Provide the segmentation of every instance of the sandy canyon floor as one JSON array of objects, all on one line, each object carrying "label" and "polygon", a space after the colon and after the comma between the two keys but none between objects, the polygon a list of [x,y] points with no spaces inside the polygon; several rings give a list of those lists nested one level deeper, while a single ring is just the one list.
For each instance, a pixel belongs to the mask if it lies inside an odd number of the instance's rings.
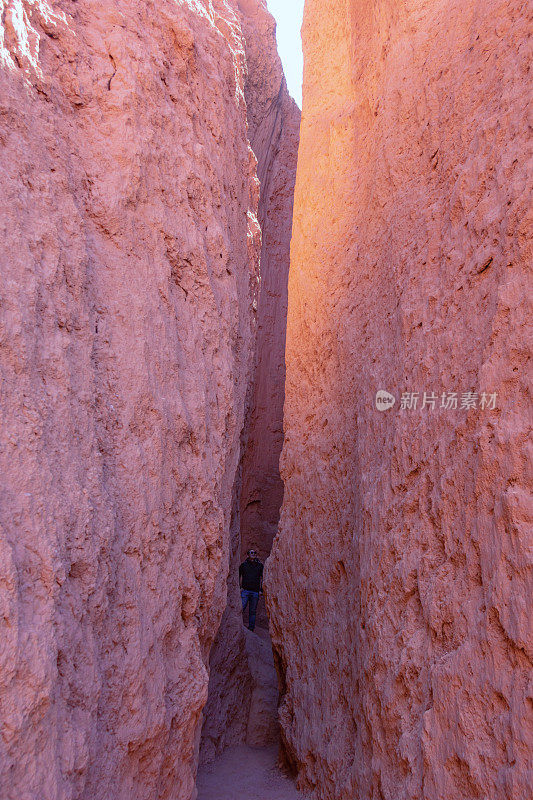
[{"label": "sandy canyon floor", "polygon": [[198,800],[282,800],[305,800],[306,796],[296,790],[294,782],[282,774],[277,766],[277,747],[253,748],[243,745],[227,750],[213,763],[202,768],[199,772],[197,782]]}]

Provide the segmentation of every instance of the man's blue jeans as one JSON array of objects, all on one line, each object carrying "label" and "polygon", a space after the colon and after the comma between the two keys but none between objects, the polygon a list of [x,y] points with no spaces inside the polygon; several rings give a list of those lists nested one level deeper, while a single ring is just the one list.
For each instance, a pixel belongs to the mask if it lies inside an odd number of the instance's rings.
[{"label": "man's blue jeans", "polygon": [[259,597],[259,592],[241,589],[242,610],[244,611],[249,601],[249,628],[252,632],[255,629],[256,613]]}]

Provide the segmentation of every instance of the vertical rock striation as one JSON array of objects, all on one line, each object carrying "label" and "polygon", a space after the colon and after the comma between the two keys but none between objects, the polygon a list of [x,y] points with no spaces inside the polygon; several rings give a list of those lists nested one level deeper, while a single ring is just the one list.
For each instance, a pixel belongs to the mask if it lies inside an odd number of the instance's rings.
[{"label": "vertical rock striation", "polygon": [[[270,622],[283,688],[280,714],[285,756],[300,772],[300,784],[322,800],[384,799],[389,800],[526,800],[532,783],[527,767],[531,736],[531,539],[533,516],[531,489],[530,285],[527,270],[531,262],[528,168],[532,165],[526,120],[529,69],[527,37],[532,5],[521,0],[445,0],[394,2],[307,0],[303,31],[306,69],[289,284],[285,441],[281,465],[285,494],[279,530],[267,568]],[[393,409],[378,411],[374,401],[377,390],[387,390],[397,398]],[[442,408],[442,393],[458,392],[458,408]],[[401,394],[419,392],[417,408],[402,408]],[[482,394],[497,394],[495,408],[482,407]]]},{"label": "vertical rock striation", "polygon": [[[245,43],[246,63],[245,95],[250,143],[258,161],[260,192],[258,215],[262,230],[261,281],[257,313],[257,337],[254,376],[247,401],[246,424],[242,440],[241,461],[236,483],[232,543],[233,550],[228,580],[228,602],[211,655],[209,695],[202,732],[201,760],[208,763],[228,745],[246,741],[254,745],[270,743],[277,734],[277,724],[271,712],[275,692],[266,677],[269,660],[268,644],[245,640],[238,587],[238,567],[247,549],[255,543],[263,558],[269,553],[279,516],[283,490],[278,468],[283,437],[282,426],[285,374],[284,357],[292,210],[299,135],[300,110],[288,93],[276,44],[274,19],[268,12],[264,0],[238,0]],[[268,627],[262,600],[258,610],[258,626]],[[250,706],[258,721],[249,720]]]},{"label": "vertical rock striation", "polygon": [[247,389],[252,374],[260,241],[256,161],[248,143],[244,81],[246,60],[237,3],[199,1],[51,0],[0,0],[0,228],[2,239],[0,282],[1,470],[0,535],[2,645],[0,667],[0,796],[5,800],[193,798],[201,712],[207,696],[209,652],[225,607],[233,486],[239,459]]}]

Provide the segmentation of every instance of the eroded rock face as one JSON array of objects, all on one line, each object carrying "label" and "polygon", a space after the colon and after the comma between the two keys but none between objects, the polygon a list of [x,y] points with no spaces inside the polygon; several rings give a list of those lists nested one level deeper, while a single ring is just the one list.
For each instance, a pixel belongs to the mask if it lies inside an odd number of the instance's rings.
[{"label": "eroded rock face", "polygon": [[2,654],[0,668],[0,796],[6,800],[134,799],[189,800],[193,797],[201,712],[207,696],[209,652],[225,606],[233,487],[239,457],[247,388],[252,374],[260,240],[256,162],[248,143],[244,91],[245,57],[238,6],[221,2],[88,0],[84,3],[7,0],[0,1],[0,171],[2,424],[0,429]]},{"label": "eroded rock face", "polygon": [[[281,719],[286,758],[300,770],[300,784],[321,799],[525,800],[531,790],[527,774],[531,661],[531,575],[528,554],[532,533],[530,403],[527,384],[531,314],[526,271],[532,257],[528,226],[527,137],[527,3],[490,0],[378,3],[308,0],[304,22],[306,69],[289,288],[285,441],[282,462],[285,495],[279,533],[266,569],[272,635],[284,685]],[[376,391],[386,390],[397,398],[393,410],[376,410]],[[400,408],[404,392],[419,392],[418,409]],[[441,393],[458,392],[458,408],[441,408]],[[477,393],[477,408],[459,408],[466,392]],[[497,394],[496,409],[481,408],[482,394]],[[435,406],[423,406],[425,392],[437,395]]]},{"label": "eroded rock face", "polygon": [[231,550],[227,586],[227,604],[210,654],[209,669],[210,674],[207,703],[204,707],[199,756],[200,764],[209,764],[228,747],[245,742],[247,737],[248,722],[254,684],[248,661],[245,634],[242,619],[238,572],[241,546],[239,505],[241,481],[241,470],[239,466],[234,488],[233,516],[230,530],[231,536]]},{"label": "eroded rock face", "polygon": [[246,736],[246,743],[251,746],[262,747],[279,742],[278,708],[279,696],[277,675],[274,662],[271,642],[268,630],[258,627],[255,632],[246,631],[246,649],[249,667],[252,679],[252,689]]}]

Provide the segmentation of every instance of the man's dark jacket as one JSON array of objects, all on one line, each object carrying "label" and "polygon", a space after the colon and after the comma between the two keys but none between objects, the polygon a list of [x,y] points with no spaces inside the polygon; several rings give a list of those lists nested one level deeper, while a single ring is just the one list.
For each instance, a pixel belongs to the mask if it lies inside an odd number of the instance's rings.
[{"label": "man's dark jacket", "polygon": [[259,592],[261,588],[261,580],[263,573],[263,564],[257,559],[253,560],[248,558],[239,566],[239,575],[242,579],[242,589],[250,591]]}]

